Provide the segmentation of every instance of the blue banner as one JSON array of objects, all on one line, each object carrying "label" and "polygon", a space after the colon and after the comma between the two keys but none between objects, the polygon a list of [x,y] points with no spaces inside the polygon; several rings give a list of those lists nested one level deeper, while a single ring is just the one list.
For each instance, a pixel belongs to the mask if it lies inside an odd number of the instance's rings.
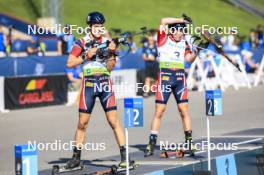
[{"label": "blue banner", "polygon": [[11,57],[1,58],[0,61],[0,76],[24,76],[41,75],[56,74],[60,74],[65,73],[66,64],[67,58],[67,56],[56,56],[46,57],[31,56],[27,57],[15,58]]},{"label": "blue banner", "polygon": [[[31,24],[20,19],[10,16],[6,14],[0,13],[0,24],[6,26],[6,27],[11,26],[15,29],[23,33],[27,34],[29,33],[28,30],[28,26],[34,27],[33,26],[36,24]],[[46,31],[45,30],[44,34],[39,35],[42,37],[56,37],[56,35],[51,33],[52,32]],[[31,31],[30,34],[30,35],[34,35]],[[38,26],[37,27],[38,29]]]},{"label": "blue banner", "polygon": [[[144,69],[145,67],[145,62],[142,57],[142,49],[140,48],[141,49],[136,49],[138,50],[134,53],[130,53],[124,57],[122,59],[121,57],[121,62],[120,69],[135,69],[139,70],[140,69]],[[124,53],[119,54],[121,55]]]}]

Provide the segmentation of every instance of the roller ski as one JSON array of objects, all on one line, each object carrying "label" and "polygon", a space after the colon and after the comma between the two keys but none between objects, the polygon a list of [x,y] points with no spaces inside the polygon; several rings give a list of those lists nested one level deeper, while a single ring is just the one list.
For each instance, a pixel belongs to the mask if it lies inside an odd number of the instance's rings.
[{"label": "roller ski", "polygon": [[187,150],[183,148],[179,148],[181,149],[171,150],[162,150],[160,154],[160,157],[165,158],[181,158],[185,156],[187,156],[194,157],[195,155],[195,151],[197,150],[193,149],[195,150]]},{"label": "roller ski", "polygon": [[[122,172],[125,172],[126,171],[127,163],[125,162],[121,162],[118,166],[114,165],[111,167],[112,173],[113,174],[118,174]],[[138,168],[138,164],[135,163],[135,161],[130,161],[129,164],[129,170],[134,170],[137,166]]]},{"label": "roller ski", "polygon": [[121,148],[123,149],[120,149],[121,158],[121,162],[117,165],[119,166],[113,165],[111,168],[112,174],[118,174],[122,172],[126,171],[127,166],[129,166],[129,170],[131,170],[135,169],[138,165],[135,164],[135,161],[130,161],[132,160],[127,161],[129,162],[129,165],[127,165],[126,156],[126,152],[125,148]]},{"label": "roller ski", "polygon": [[[122,175],[120,174],[125,174],[126,168],[126,162],[122,162],[118,165],[115,165],[111,166],[111,168],[106,169],[94,172],[95,173],[83,174],[84,175],[108,175],[117,174]],[[129,170],[133,170],[137,167],[139,166],[134,162],[136,161],[130,161],[129,168]]]},{"label": "roller ski", "polygon": [[61,167],[58,165],[54,165],[52,169],[52,175],[63,173],[76,171],[80,171],[80,170],[84,169],[84,165],[82,161],[78,164],[78,165],[72,168],[68,167],[66,163],[66,165]]},{"label": "roller ski", "polygon": [[127,166],[129,166],[129,170],[133,170],[134,169],[139,165],[135,164],[135,161],[130,161],[129,159],[129,165],[127,165],[126,158],[127,158],[126,155],[126,151],[125,147],[121,147],[120,149],[121,161],[118,165],[114,165],[109,169],[104,170],[100,171],[95,172],[97,173],[91,173],[94,174],[98,175],[111,174],[121,174],[126,171]]},{"label": "roller ski", "polygon": [[194,153],[190,153],[190,152],[191,151],[182,149],[178,149],[173,151],[171,150],[162,150],[160,154],[160,157],[165,158],[182,158],[187,155],[191,156],[192,158],[194,155]]},{"label": "roller ski", "polygon": [[54,165],[52,169],[52,173],[53,175],[56,174],[64,173],[69,172],[82,170],[84,167],[84,165],[80,158],[81,158],[81,150],[80,150],[75,147],[74,147],[73,151],[73,155],[71,159],[67,162],[65,166],[60,167],[59,165]]},{"label": "roller ski", "polygon": [[196,149],[191,138],[187,138],[185,142],[185,146],[179,148],[175,150],[162,150],[160,154],[160,157],[167,158],[181,158],[185,156],[187,156],[194,157],[195,155]]}]

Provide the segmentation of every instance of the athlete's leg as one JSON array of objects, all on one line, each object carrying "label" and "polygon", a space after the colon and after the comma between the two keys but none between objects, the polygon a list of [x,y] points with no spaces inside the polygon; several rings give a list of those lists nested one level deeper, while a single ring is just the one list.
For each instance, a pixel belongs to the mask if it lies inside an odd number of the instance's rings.
[{"label": "athlete's leg", "polygon": [[179,103],[178,106],[179,113],[181,117],[184,131],[188,131],[192,130],[190,117],[189,112],[189,107],[188,103]]},{"label": "athlete's leg", "polygon": [[157,82],[156,99],[155,111],[151,126],[151,131],[158,132],[160,128],[161,118],[162,118],[165,111],[167,102],[170,96],[171,92],[170,80],[170,76],[168,75],[164,75],[160,74]]},{"label": "athlete's leg", "polygon": [[87,128],[90,117],[90,115],[93,109],[95,102],[95,98],[96,98],[92,87],[87,86],[92,84],[88,83],[87,85],[87,81],[83,80],[81,94],[80,92],[79,112],[79,118],[76,133],[75,131],[75,136],[76,146],[74,146],[73,151],[73,155],[71,159],[67,162],[66,167],[67,168],[72,168],[76,167],[80,165],[82,144],[83,144],[85,137],[86,128]]},{"label": "athlete's leg", "polygon": [[194,153],[196,149],[193,143],[192,134],[192,130],[191,121],[189,113],[189,107],[188,103],[179,103],[178,106],[178,108],[182,121],[183,128],[185,136],[185,143],[187,144],[185,148],[190,151],[191,155],[194,155]]},{"label": "athlete's leg", "polygon": [[154,116],[151,124],[151,131],[154,131],[155,132],[156,130],[157,134],[160,128],[161,120],[165,111],[166,107],[166,104],[156,103]]},{"label": "athlete's leg", "polygon": [[145,153],[145,157],[153,155],[154,149],[155,146],[157,142],[158,132],[160,128],[161,122],[161,118],[162,118],[166,108],[166,104],[162,104],[156,103],[156,107],[154,116],[152,121],[151,128],[151,132],[149,138],[149,142],[146,148]]},{"label": "athlete's leg", "polygon": [[80,143],[81,144],[84,142],[86,129],[87,128],[90,117],[91,114],[95,103],[96,93],[95,95],[94,89],[93,87],[94,83],[88,80],[84,80],[83,82],[82,89],[80,94],[79,109],[79,118],[76,132],[75,136],[76,144],[77,147],[80,147]]},{"label": "athlete's leg", "polygon": [[79,119],[77,129],[75,135],[75,146],[73,148],[73,155],[71,159],[67,162],[66,167],[67,168],[73,168],[79,166],[81,159],[81,153],[82,145],[84,142],[86,129],[88,125],[88,123],[90,119],[90,114],[86,113],[79,112]]},{"label": "athlete's leg", "polygon": [[88,123],[90,119],[90,114],[86,113],[84,113],[80,112],[79,115],[79,119],[77,128],[75,136],[76,145],[77,147],[81,147],[81,146],[84,142],[86,130],[88,125]]},{"label": "athlete's leg", "polygon": [[112,110],[108,112],[106,112],[106,116],[109,123],[114,132],[115,137],[120,149],[121,162],[120,162],[119,166],[122,167],[126,167],[126,152],[125,141],[125,137],[124,132],[119,119],[117,115],[117,111],[116,110]]},{"label": "athlete's leg", "polygon": [[161,120],[165,111],[167,102],[169,98],[171,91],[170,89],[164,89],[170,82],[169,83],[170,77],[167,75],[160,75],[158,79],[157,86],[158,88],[156,92],[156,102],[155,111],[151,126],[151,132],[149,138],[149,142],[147,146],[145,152],[145,157],[153,155],[155,145],[156,145],[158,133],[161,124]]},{"label": "athlete's leg", "polygon": [[124,146],[125,144],[125,139],[124,132],[119,119],[117,116],[117,112],[116,110],[112,110],[108,112],[106,112],[106,115],[108,122],[113,130],[115,135],[116,140],[119,146]]},{"label": "athlete's leg", "polygon": [[179,103],[178,106],[178,108],[182,121],[183,128],[185,136],[186,143],[188,142],[192,142],[192,130],[191,121],[189,113],[189,107],[188,103]]},{"label": "athlete's leg", "polygon": [[[107,85],[107,87],[111,89],[108,89],[108,91],[104,91],[100,92],[99,98],[102,106],[105,112],[108,122],[113,130],[116,138],[116,140],[119,146],[124,146],[125,144],[125,142],[124,133],[118,117],[117,116],[117,112],[116,101],[114,93],[112,90],[112,83],[110,78],[108,78],[105,82],[102,89]],[[107,84],[106,83],[107,81]]]},{"label": "athlete's leg", "polygon": [[107,84],[103,84],[105,85],[103,86],[108,85],[109,88],[108,91],[104,91],[100,92],[99,98],[102,106],[103,107],[106,114],[107,119],[109,124],[113,130],[114,132],[115,137],[120,149],[121,163],[118,165],[121,167],[126,167],[126,154],[125,141],[125,137],[124,132],[119,119],[117,115],[117,110],[115,96],[113,91],[112,90],[112,83],[110,77]]},{"label": "athlete's leg", "polygon": [[176,75],[176,87],[173,91],[173,93],[177,103],[179,113],[182,120],[182,123],[185,136],[185,142],[188,143],[189,149],[190,150],[194,150],[195,148],[193,147],[192,140],[192,130],[191,121],[189,113],[188,96],[188,92],[187,88],[186,79],[184,71],[178,71]]}]

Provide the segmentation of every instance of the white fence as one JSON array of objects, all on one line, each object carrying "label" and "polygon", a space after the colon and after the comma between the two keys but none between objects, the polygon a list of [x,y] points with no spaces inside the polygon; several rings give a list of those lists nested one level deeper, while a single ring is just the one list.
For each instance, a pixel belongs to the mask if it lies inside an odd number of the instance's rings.
[{"label": "white fence", "polygon": [[[259,67],[259,71],[255,74],[247,74],[245,70],[245,66],[239,54],[235,54],[229,55],[231,59],[237,62],[242,70],[242,72],[240,72],[230,63],[223,56],[217,55],[215,58],[215,54],[210,52],[201,55],[200,58],[195,60],[191,66],[189,70],[187,81],[188,89],[198,88],[199,91],[203,91],[205,89],[211,89],[220,88],[222,91],[229,87],[232,87],[237,90],[242,87],[250,88],[254,85],[255,86],[262,82],[263,78],[264,60],[264,54],[261,63]],[[209,73],[214,71],[214,76],[210,78]],[[208,66],[203,66],[206,61]],[[218,56],[218,62],[216,60]]]}]

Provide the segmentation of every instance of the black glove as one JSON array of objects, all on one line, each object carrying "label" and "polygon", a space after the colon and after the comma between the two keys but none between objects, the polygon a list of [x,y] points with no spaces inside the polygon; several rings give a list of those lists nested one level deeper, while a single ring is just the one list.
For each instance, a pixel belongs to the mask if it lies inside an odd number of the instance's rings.
[{"label": "black glove", "polygon": [[187,16],[186,14],[182,14],[182,16],[184,20],[184,22],[185,20],[187,24],[191,24],[192,22],[192,21],[191,17]]},{"label": "black glove", "polygon": [[198,45],[198,47],[206,49],[207,47],[208,49],[209,43],[208,41],[207,41],[200,41]]},{"label": "black glove", "polygon": [[209,42],[205,40],[204,40],[200,37],[196,35],[192,36],[191,39],[192,45],[196,46],[195,47],[195,53],[196,53],[198,54],[200,50],[208,48]]}]

